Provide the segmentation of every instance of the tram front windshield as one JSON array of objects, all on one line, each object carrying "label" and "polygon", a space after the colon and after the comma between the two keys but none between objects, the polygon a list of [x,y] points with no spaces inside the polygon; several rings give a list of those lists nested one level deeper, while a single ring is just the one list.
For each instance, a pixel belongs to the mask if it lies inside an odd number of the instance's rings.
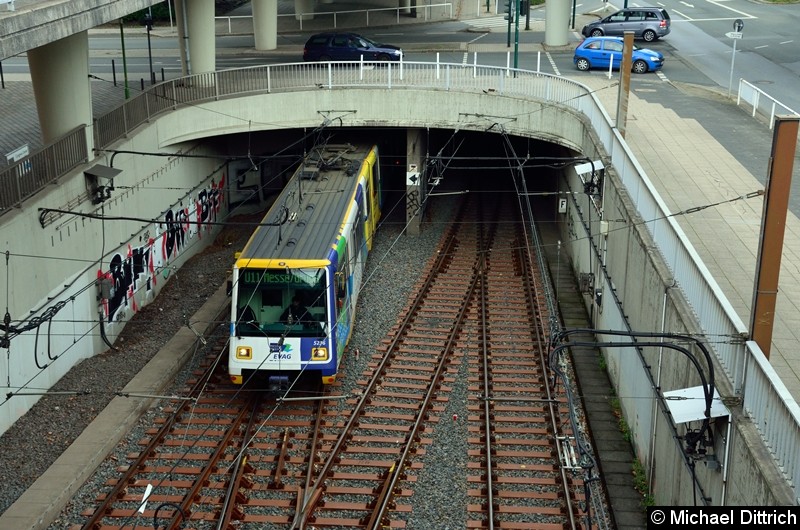
[{"label": "tram front windshield", "polygon": [[243,268],[238,271],[238,277],[235,288],[235,302],[237,307],[236,334],[240,336],[310,336],[324,337],[326,333],[327,314],[325,296],[327,283],[324,269],[261,269]]}]

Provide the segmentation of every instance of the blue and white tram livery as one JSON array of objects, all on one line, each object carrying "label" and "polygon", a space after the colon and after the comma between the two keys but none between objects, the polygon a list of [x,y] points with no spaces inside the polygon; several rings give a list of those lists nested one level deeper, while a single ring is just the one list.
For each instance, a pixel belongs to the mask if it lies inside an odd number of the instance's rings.
[{"label": "blue and white tram livery", "polygon": [[[230,338],[228,368],[232,383],[242,384],[256,376],[271,389],[286,389],[298,376],[309,377],[327,384],[335,382],[343,351],[352,333],[357,297],[361,287],[366,259],[381,215],[382,198],[378,147],[337,144],[318,148],[305,158],[236,259],[232,273]],[[302,314],[287,309],[294,298],[299,298]]]}]

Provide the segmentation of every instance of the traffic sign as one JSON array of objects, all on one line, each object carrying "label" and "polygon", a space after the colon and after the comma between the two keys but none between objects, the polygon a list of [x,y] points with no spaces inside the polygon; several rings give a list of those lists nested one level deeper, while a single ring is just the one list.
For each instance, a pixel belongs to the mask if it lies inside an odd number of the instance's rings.
[{"label": "traffic sign", "polygon": [[727,32],[726,35],[728,38],[735,39],[742,39],[742,32]]},{"label": "traffic sign", "polygon": [[733,23],[733,28],[734,32],[738,32],[740,33],[742,32],[744,23],[741,19],[736,19]]}]

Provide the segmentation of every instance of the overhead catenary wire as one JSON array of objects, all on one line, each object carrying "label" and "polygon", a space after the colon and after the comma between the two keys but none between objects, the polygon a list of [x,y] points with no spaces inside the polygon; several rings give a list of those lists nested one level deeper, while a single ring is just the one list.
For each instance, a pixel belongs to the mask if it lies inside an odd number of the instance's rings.
[{"label": "overhead catenary wire", "polygon": [[[699,211],[706,208],[725,203],[755,197],[764,193],[760,190],[749,194],[705,205],[693,207],[682,211],[658,218],[657,219],[680,215],[685,215]],[[527,158],[519,164],[523,165],[532,160],[549,160],[550,163],[540,165],[551,167],[563,167],[570,163],[574,163],[576,159],[573,157],[535,157],[531,159]],[[145,222],[160,222],[156,219],[150,219],[120,216],[121,217],[114,217],[96,216],[99,218],[118,220],[133,220]],[[445,169],[449,167],[452,159],[470,158],[451,155],[448,161],[442,161],[439,166]],[[610,229],[610,231],[628,229],[631,225],[627,225],[624,227]],[[213,224],[227,225],[229,221],[222,222],[213,222]],[[503,159],[510,160],[517,157],[496,157]],[[319,130],[316,129],[306,136],[314,135]],[[450,143],[455,136],[455,132],[447,142]],[[53,257],[49,259],[68,259],[70,258]],[[441,157],[443,153],[441,149],[436,157]],[[7,250],[7,261],[12,254]],[[381,227],[387,222],[385,218],[381,222]],[[644,220],[639,223],[647,223],[653,220]],[[254,226],[261,223],[252,223]],[[68,212],[74,214],[76,212]],[[300,140],[294,143],[297,144]],[[577,240],[581,238],[574,238]]]},{"label": "overhead catenary wire", "polygon": [[[16,326],[12,326],[13,321],[7,306],[7,310],[0,331],[4,332],[5,341],[0,343],[0,347],[6,343],[9,350],[6,357],[10,367],[11,360],[10,355],[10,348],[11,338],[18,335],[23,332],[38,328],[42,323],[51,319],[54,313],[49,312],[45,307],[43,317],[35,317],[21,321],[21,323],[28,322],[29,328],[24,325]],[[102,250],[100,261],[96,260],[86,260],[89,265],[82,273],[75,276],[74,280],[64,287],[64,291],[69,287],[79,278],[94,265],[100,263],[104,257],[106,251]],[[105,229],[104,221],[113,219],[108,216],[89,214],[82,214],[72,211],[61,211],[67,214],[90,217],[100,219],[103,227],[103,234]],[[18,388],[23,389],[40,375],[49,367],[49,364],[44,366],[40,365],[37,357],[36,364],[39,371],[35,374],[24,384]],[[127,218],[114,219],[117,220],[131,220],[149,223],[166,222],[157,220],[131,217]],[[99,324],[101,327],[99,331],[101,338],[113,349],[113,345],[107,340],[103,327],[102,316]],[[79,290],[74,296],[76,296],[87,290],[95,287],[97,282],[93,281]],[[68,347],[65,351],[55,355],[48,354],[52,361],[59,359],[70,347]],[[302,141],[302,138],[285,147],[279,154],[281,154]],[[8,272],[9,273],[8,259],[10,259],[11,253],[7,251],[7,277],[6,282],[9,286]],[[225,223],[209,222],[201,224],[208,225],[225,225]],[[227,217],[234,215],[235,209],[228,213]],[[219,169],[217,169],[206,178],[210,178]],[[90,332],[86,332],[80,336],[89,336]],[[54,307],[60,309],[63,305],[58,306],[58,301]],[[15,392],[9,392],[8,397],[13,396]],[[43,214],[43,210],[47,209],[40,209],[40,218]],[[199,240],[195,240],[192,244],[199,244]],[[103,236],[103,250],[105,242],[105,236]],[[8,386],[10,389],[10,376],[9,374]],[[153,154],[151,153],[137,153],[135,154]],[[310,133],[312,134],[316,133],[316,129]],[[49,209],[51,211],[60,211],[55,209]],[[162,153],[157,153],[158,156],[162,156]],[[259,191],[254,189],[253,194]],[[193,190],[199,189],[196,186]],[[6,371],[10,374],[11,370]],[[195,224],[191,222],[187,224]],[[7,293],[11,290],[7,289]],[[6,402],[2,402],[1,406]]]}]

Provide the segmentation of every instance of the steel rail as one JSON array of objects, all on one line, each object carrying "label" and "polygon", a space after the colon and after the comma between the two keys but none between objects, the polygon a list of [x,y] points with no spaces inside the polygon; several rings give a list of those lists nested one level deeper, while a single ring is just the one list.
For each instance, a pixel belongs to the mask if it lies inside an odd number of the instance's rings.
[{"label": "steel rail", "polygon": [[[111,510],[111,506],[126,494],[127,489],[141,469],[145,467],[145,463],[155,453],[156,449],[173,430],[180,417],[192,409],[204,388],[205,382],[213,373],[216,363],[211,362],[205,372],[191,388],[187,396],[194,399],[180,401],[177,407],[140,453],[138,457],[129,465],[114,487],[104,498],[93,514],[83,526],[82,530],[99,530],[103,527],[102,520]],[[225,350],[220,350],[216,355],[221,356]]]},{"label": "steel rail", "polygon": [[[526,291],[529,306],[533,312],[538,325],[532,326],[533,335],[532,339],[539,356],[539,362],[543,373],[548,373],[548,366],[547,357],[545,353],[548,349],[549,339],[544,333],[546,319],[541,318],[544,309],[539,301],[537,294],[540,290],[538,281],[533,271],[538,269],[532,255],[528,237],[522,237],[526,243],[524,249],[518,250],[520,260],[523,265],[523,280],[526,286]],[[572,497],[569,493],[569,482],[564,465],[560,465],[559,469],[562,486],[565,492],[564,500],[567,505],[567,515],[569,519],[569,527],[573,530],[577,529]],[[546,394],[546,405],[553,434],[559,433],[559,425],[557,407],[557,402],[553,400],[550,385],[544,385]],[[554,441],[558,455],[563,455],[561,437],[556,435]],[[575,436],[581,435],[576,431]]]},{"label": "steel rail", "polygon": [[256,423],[256,419],[261,399],[261,395],[256,395],[252,404],[250,418],[243,434],[244,443],[242,450],[238,452],[235,459],[229,469],[233,469],[233,473],[224,497],[216,530],[226,530],[232,527],[231,520],[241,520],[244,516],[238,508],[238,502],[240,502],[240,489],[244,487],[248,488],[252,486],[248,479],[243,476],[247,468],[247,458],[248,446],[247,441],[251,440],[258,427]]},{"label": "steel rail", "polygon": [[[303,498],[299,511],[300,515],[292,525],[293,530],[303,528],[321,497],[321,491],[325,482],[336,462],[336,456],[340,454],[350,437],[350,434],[357,424],[361,414],[369,402],[373,393],[382,380],[381,374],[386,370],[389,363],[389,356],[385,355],[375,370],[375,374],[368,383],[330,452],[328,457],[320,470],[314,485],[303,493]],[[454,223],[446,237],[442,250],[437,256],[433,267],[434,271],[441,269],[451,258],[451,254],[457,243],[455,235],[458,223]],[[417,295],[411,308],[420,306],[431,287],[435,274],[428,274],[426,280],[418,290]],[[400,329],[407,327],[413,319],[414,311],[409,310],[403,320]],[[389,348],[393,350],[402,338],[398,333],[391,342]]]},{"label": "steel rail", "polygon": [[[424,396],[422,405],[414,423],[406,438],[407,442],[400,456],[389,474],[387,486],[382,490],[382,497],[376,508],[371,514],[366,527],[370,530],[380,530],[384,515],[392,498],[391,493],[396,487],[409,455],[413,442],[421,428],[422,424],[427,421],[426,413],[439,389],[435,382],[441,380],[445,371],[456,342],[460,334],[470,306],[479,284],[483,284],[482,275],[485,268],[485,254],[482,250],[483,246],[479,245],[477,251],[476,262],[473,269],[474,273],[462,305],[452,327],[444,347],[440,353],[438,362],[430,384]],[[479,226],[481,230],[483,225],[481,222]]]},{"label": "steel rail", "polygon": [[252,395],[246,406],[241,407],[231,424],[227,428],[222,440],[217,444],[217,448],[212,454],[201,471],[196,477],[180,505],[181,511],[176,512],[165,526],[165,530],[176,530],[184,521],[184,516],[191,518],[192,506],[196,503],[202,488],[206,487],[210,476],[219,471],[217,466],[223,455],[230,445],[245,420],[252,424],[253,418],[257,413],[260,395]]},{"label": "steel rail", "polygon": [[[298,501],[293,520],[292,527],[297,526],[301,529],[305,530],[305,519],[303,516],[302,501],[305,496],[304,492],[308,491],[313,488],[313,484],[315,476],[315,465],[318,459],[318,452],[321,441],[321,430],[322,420],[324,416],[324,408],[321,401],[317,403],[316,416],[309,445],[310,451],[303,487],[298,488]],[[322,492],[321,491],[311,491],[317,500]],[[325,390],[326,394],[330,392],[327,388]]]}]

